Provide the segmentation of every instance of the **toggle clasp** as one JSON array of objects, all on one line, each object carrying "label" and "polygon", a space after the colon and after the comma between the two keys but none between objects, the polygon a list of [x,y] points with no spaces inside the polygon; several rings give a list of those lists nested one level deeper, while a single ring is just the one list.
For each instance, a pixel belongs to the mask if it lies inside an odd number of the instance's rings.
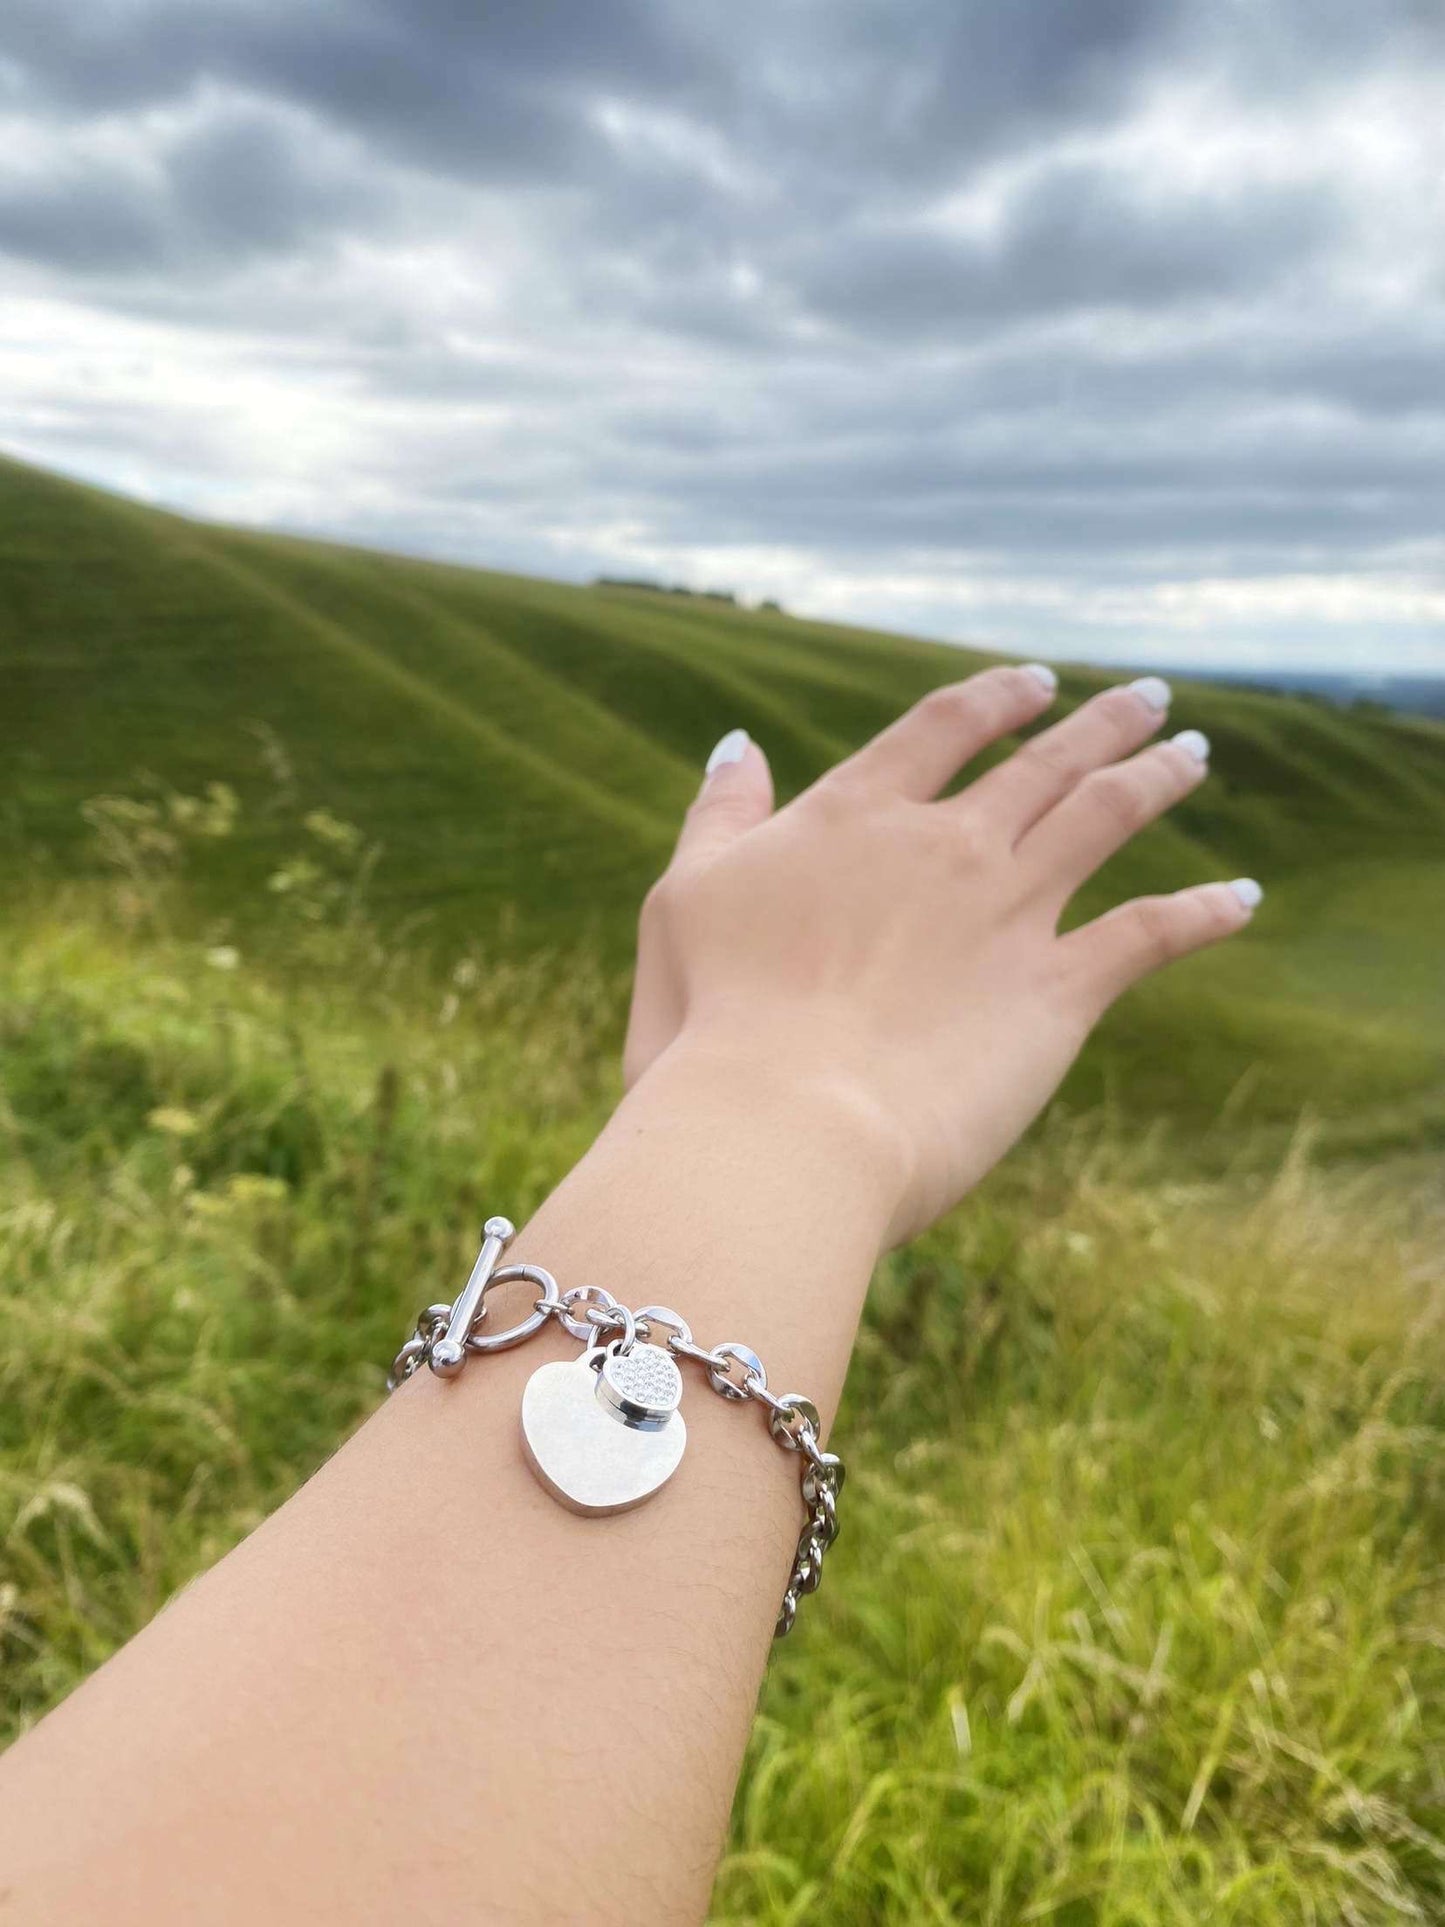
[{"label": "toggle clasp", "polygon": [[483,1229],[483,1242],[467,1282],[453,1305],[444,1334],[433,1343],[428,1359],[429,1368],[440,1377],[451,1377],[459,1373],[465,1361],[467,1344],[473,1326],[484,1313],[484,1297],[500,1256],[516,1232],[511,1220],[498,1216],[487,1219]]}]

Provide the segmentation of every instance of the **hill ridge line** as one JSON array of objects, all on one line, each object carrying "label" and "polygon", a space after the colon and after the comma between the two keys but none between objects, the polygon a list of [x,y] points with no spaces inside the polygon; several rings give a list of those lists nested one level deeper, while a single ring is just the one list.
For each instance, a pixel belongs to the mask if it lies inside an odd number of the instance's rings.
[{"label": "hill ridge line", "polygon": [[393,661],[375,646],[266,579],[259,572],[231,556],[216,553],[204,539],[204,526],[178,517],[190,540],[171,534],[173,547],[189,550],[217,572],[228,576],[256,599],[286,610],[332,648],[343,652],[441,718],[454,732],[459,726],[504,758],[524,765],[551,786],[569,794],[590,811],[650,843],[661,835],[659,823],[644,812],[577,778],[525,742],[516,739],[433,686],[424,676]]},{"label": "hill ridge line", "polygon": [[[385,568],[369,567],[366,572],[367,581],[396,608],[420,612],[439,632],[465,646],[467,653],[483,653],[522,684],[570,710],[577,722],[612,731],[628,749],[666,767],[684,784],[695,776],[690,762],[588,691],[580,688],[534,661],[481,619],[468,619],[455,612],[421,584],[400,584]],[[673,827],[670,819],[648,812],[659,834],[669,834]],[[328,554],[316,565],[342,576],[341,563]],[[599,796],[613,794],[589,778],[577,776],[576,781],[596,789]]]}]

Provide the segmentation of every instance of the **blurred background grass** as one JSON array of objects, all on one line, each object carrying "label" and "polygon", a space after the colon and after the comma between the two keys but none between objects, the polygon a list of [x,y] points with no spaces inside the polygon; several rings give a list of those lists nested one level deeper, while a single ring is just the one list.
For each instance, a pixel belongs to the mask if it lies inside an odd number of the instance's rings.
[{"label": "blurred background grass", "polygon": [[[452,1294],[486,1208],[523,1214],[583,1148],[610,1104],[632,916],[715,737],[740,722],[766,745],[786,793],[928,686],[973,667],[968,653],[633,592],[580,590],[202,527],[14,467],[0,469],[0,861],[10,903],[0,1010],[0,1615],[6,1728],[21,1729],[288,1493],[380,1397],[382,1370],[417,1303]],[[880,1269],[840,1435],[855,1470],[833,1576],[771,1668],[715,1901],[721,1922],[1394,1922],[1445,1918],[1439,1145],[1445,1128],[1444,734],[1433,726],[1216,688],[1183,687],[1175,711],[1215,739],[1212,783],[1101,878],[1088,903],[1207,876],[1258,873],[1270,897],[1249,937],[1146,988],[1114,1016],[1030,1142],[959,1213]],[[1098,679],[1066,671],[1071,700]]]}]

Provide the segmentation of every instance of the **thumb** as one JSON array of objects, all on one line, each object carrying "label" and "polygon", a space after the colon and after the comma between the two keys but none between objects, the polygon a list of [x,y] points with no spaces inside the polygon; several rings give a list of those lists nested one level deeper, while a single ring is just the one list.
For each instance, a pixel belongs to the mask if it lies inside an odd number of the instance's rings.
[{"label": "thumb", "polygon": [[748,830],[765,820],[773,810],[773,784],[766,756],[742,728],[732,729],[720,740],[707,759],[702,786],[687,813],[678,839],[674,862],[686,866],[707,861]]}]

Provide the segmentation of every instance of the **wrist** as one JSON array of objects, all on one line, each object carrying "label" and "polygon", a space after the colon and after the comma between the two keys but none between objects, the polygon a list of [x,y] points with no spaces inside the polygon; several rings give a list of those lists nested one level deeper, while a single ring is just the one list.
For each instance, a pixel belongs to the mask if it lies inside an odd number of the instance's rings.
[{"label": "wrist", "polygon": [[547,1266],[561,1281],[599,1283],[626,1303],[670,1305],[711,1343],[727,1332],[764,1357],[775,1388],[807,1385],[826,1421],[836,1405],[873,1266],[898,1233],[900,1196],[907,1190],[907,1165],[899,1138],[866,1089],[827,1058],[789,1048],[756,1027],[750,1037],[690,1023],[637,1080],[591,1148],[522,1229],[516,1255]]},{"label": "wrist", "polygon": [[880,1253],[894,1241],[896,1227],[906,1216],[915,1176],[908,1135],[838,1053],[821,1044],[802,1050],[795,1035],[786,1038],[754,1024],[746,1036],[726,1025],[691,1023],[663,1051],[619,1107],[619,1122],[655,1112],[694,1119],[713,1135],[719,1154],[775,1155],[785,1161],[799,1191],[810,1189],[819,1208],[846,1199],[850,1217],[862,1216]]}]

